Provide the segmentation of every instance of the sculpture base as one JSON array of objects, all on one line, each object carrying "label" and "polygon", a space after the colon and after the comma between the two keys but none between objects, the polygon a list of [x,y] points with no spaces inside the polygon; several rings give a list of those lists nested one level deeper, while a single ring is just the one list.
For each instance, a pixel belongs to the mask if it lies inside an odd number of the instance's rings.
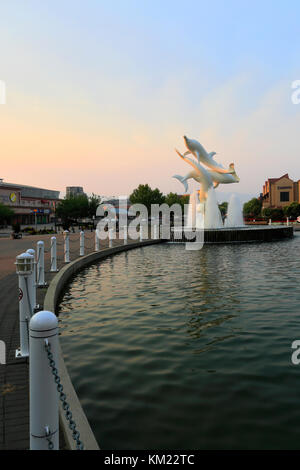
[{"label": "sculpture base", "polygon": [[[250,227],[248,226],[232,228],[208,229],[204,229],[204,244],[220,244],[262,242],[271,242],[293,237],[293,226],[285,226],[281,225],[276,227],[270,226]],[[186,231],[176,230],[176,228],[172,228],[170,242],[177,243],[193,242],[192,234],[196,232],[190,230]],[[202,233],[199,237],[203,237]],[[195,241],[195,234],[194,239]]]}]

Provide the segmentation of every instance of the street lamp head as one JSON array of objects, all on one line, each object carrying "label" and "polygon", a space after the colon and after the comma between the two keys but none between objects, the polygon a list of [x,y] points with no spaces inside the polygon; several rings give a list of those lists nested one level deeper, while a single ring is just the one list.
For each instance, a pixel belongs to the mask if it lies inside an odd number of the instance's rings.
[{"label": "street lamp head", "polygon": [[16,257],[16,270],[17,274],[22,275],[31,275],[33,271],[34,263],[34,256],[26,252],[21,254]]}]

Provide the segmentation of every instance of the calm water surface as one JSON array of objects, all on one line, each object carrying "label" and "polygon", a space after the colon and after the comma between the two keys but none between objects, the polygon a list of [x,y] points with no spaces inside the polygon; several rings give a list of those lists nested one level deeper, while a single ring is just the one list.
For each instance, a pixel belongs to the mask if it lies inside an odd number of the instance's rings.
[{"label": "calm water surface", "polygon": [[68,369],[77,392],[101,448],[110,449],[300,449],[300,368],[291,364],[291,344],[294,339],[300,339],[300,236],[296,235],[293,240],[267,244],[208,246],[197,252],[184,250],[184,245],[157,245],[134,250],[107,259],[80,272],[66,291],[60,305],[59,314],[62,346]]}]

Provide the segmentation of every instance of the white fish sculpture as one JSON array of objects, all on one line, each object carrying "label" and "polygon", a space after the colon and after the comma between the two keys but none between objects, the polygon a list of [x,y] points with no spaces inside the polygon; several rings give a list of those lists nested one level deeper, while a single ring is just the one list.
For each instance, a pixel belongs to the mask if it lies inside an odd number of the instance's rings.
[{"label": "white fish sculpture", "polygon": [[230,166],[228,170],[216,162],[213,158],[216,152],[212,152],[208,153],[200,143],[196,140],[190,139],[184,136],[184,141],[186,146],[188,150],[184,154],[184,156],[192,154],[196,157],[198,162],[201,162],[214,171],[221,173],[229,174],[235,171]]},{"label": "white fish sculpture", "polygon": [[201,184],[203,190],[206,195],[209,188],[213,186],[216,188],[219,184],[223,184],[238,183],[239,179],[235,171],[233,162],[230,166],[231,173],[219,173],[219,172],[206,169],[204,167],[194,160],[185,155],[183,155],[176,149],[177,154],[185,161],[191,165],[194,169],[185,175],[184,177],[179,175],[174,175],[173,177],[179,180],[184,186],[186,193],[188,190],[188,180],[193,179]]}]

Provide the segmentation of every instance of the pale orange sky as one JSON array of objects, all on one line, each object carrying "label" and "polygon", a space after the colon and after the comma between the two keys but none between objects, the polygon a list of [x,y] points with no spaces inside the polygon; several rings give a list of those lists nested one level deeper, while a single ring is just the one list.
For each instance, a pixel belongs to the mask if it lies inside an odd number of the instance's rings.
[{"label": "pale orange sky", "polygon": [[[72,3],[72,11],[66,7],[68,3],[27,1],[18,3],[20,9],[13,8],[13,0],[11,6],[5,5],[1,14],[0,40],[2,45],[0,79],[6,82],[7,103],[0,106],[1,158],[1,176],[5,181],[39,186],[64,192],[66,186],[83,185],[85,192],[110,195],[129,194],[139,183],[147,183],[163,191],[183,193],[183,187],[171,175],[188,173],[189,169],[174,152],[174,147],[184,151],[183,134],[199,140],[208,151],[217,151],[216,160],[226,166],[233,161],[241,184],[220,187],[221,191],[233,191],[258,195],[266,178],[280,176],[287,172],[294,179],[300,178],[298,159],[299,145],[300,106],[291,103],[291,82],[300,77],[294,56],[274,43],[275,26],[266,20],[259,33],[266,42],[250,44],[248,36],[242,37],[238,51],[235,39],[216,35],[204,47],[199,38],[187,33],[183,38],[176,27],[183,21],[175,1],[172,16],[168,9],[161,11],[155,1],[145,12],[136,4],[127,11],[118,1],[119,12],[89,0],[84,8],[81,2]],[[213,21],[229,33],[230,20],[221,14]],[[208,6],[202,14],[206,17],[208,30],[213,18]],[[226,39],[228,43],[223,55],[218,50]],[[269,64],[264,63],[263,49],[268,50]],[[251,24],[257,18],[245,15]],[[160,12],[160,18],[148,15]],[[278,60],[282,60],[282,67],[278,67]]]}]

